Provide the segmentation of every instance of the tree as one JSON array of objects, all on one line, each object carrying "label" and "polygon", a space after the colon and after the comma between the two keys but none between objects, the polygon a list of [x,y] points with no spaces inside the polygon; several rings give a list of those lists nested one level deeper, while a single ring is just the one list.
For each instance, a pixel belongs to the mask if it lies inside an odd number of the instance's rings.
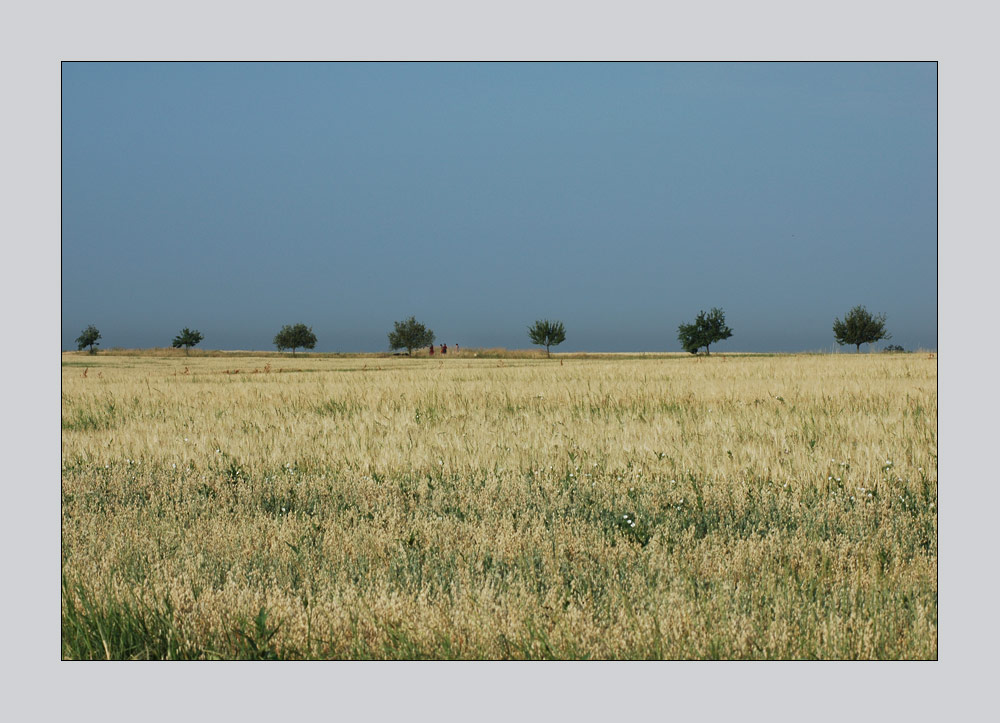
[{"label": "tree", "polygon": [[558,345],[564,341],[566,337],[564,325],[561,321],[537,320],[534,325],[528,328],[529,337],[533,344],[546,346],[547,357],[550,357],[549,347]]},{"label": "tree", "polygon": [[93,325],[89,325],[81,334],[76,341],[78,345],[78,350],[82,350],[86,347],[90,346],[90,354],[95,354],[95,348],[98,344],[98,339],[100,339],[101,335],[97,328]]},{"label": "tree", "polygon": [[197,330],[191,330],[185,327],[182,330],[179,335],[174,338],[172,344],[173,348],[179,348],[183,346],[188,355],[190,347],[196,346],[205,337]]},{"label": "tree", "polygon": [[433,344],[435,337],[435,333],[419,322],[412,316],[407,320],[394,322],[394,330],[387,335],[391,350],[406,349],[407,355],[411,355],[413,350]]},{"label": "tree", "polygon": [[725,323],[725,316],[724,311],[718,308],[712,308],[708,314],[701,310],[692,324],[680,324],[678,328],[678,338],[685,350],[695,355],[703,345],[706,349],[706,355],[710,355],[710,344],[730,338],[733,332]]},{"label": "tree", "polygon": [[845,316],[843,321],[836,317],[833,326],[833,330],[837,343],[841,345],[852,344],[856,346],[856,351],[860,353],[860,345],[864,343],[870,344],[883,339],[889,339],[893,338],[885,329],[886,317],[884,313],[873,315],[863,306],[858,305],[851,309]]},{"label": "tree", "polygon": [[287,349],[291,349],[294,356],[296,348],[314,349],[317,339],[311,328],[300,323],[292,326],[286,325],[282,328],[274,338],[273,342],[279,351]]}]

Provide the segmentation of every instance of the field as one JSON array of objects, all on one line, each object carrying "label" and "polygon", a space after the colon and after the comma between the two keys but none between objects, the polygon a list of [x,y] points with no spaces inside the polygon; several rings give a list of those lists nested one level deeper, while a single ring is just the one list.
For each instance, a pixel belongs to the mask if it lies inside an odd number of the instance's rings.
[{"label": "field", "polygon": [[458,358],[421,358],[64,354],[62,373],[62,653],[64,658],[404,658],[933,659],[937,657],[937,359],[928,354],[858,355],[484,358],[465,350]]}]

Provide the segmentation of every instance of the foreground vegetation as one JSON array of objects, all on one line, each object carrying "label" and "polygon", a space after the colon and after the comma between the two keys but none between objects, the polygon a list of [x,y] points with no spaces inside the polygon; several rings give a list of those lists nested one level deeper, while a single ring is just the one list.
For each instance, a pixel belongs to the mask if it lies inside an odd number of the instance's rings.
[{"label": "foreground vegetation", "polygon": [[575,358],[562,359],[254,357],[186,356],[63,355],[62,644],[65,658],[931,658],[937,657],[937,566],[936,361],[927,355]]}]

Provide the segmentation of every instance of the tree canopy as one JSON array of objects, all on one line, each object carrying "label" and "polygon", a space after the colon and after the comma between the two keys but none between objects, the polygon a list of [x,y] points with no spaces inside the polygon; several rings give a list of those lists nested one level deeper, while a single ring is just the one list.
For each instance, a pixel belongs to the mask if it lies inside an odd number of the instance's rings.
[{"label": "tree canopy", "polygon": [[434,332],[426,327],[412,316],[405,320],[394,322],[394,330],[388,333],[389,346],[393,350],[406,349],[409,356],[413,350],[433,344],[435,337]]},{"label": "tree canopy", "polygon": [[550,346],[555,346],[565,341],[566,335],[564,326],[561,321],[537,320],[532,326],[528,328],[528,335],[533,344],[545,346],[547,355],[550,356]]},{"label": "tree canopy", "polygon": [[173,348],[179,348],[184,347],[187,354],[191,346],[195,346],[203,340],[204,336],[197,330],[191,330],[185,327],[181,331],[179,335],[174,338],[172,344]]},{"label": "tree canopy", "polygon": [[883,339],[887,340],[892,338],[885,328],[886,317],[884,313],[872,315],[862,304],[851,309],[845,316],[843,320],[836,318],[833,324],[833,330],[837,343],[841,345],[852,344],[856,346],[856,351],[860,353],[860,345],[864,343],[870,344]]},{"label": "tree canopy", "polygon": [[678,328],[678,338],[684,349],[692,354],[696,354],[701,347],[706,347],[706,355],[710,355],[710,344],[727,339],[732,336],[732,330],[725,323],[725,316],[724,311],[718,308],[713,308],[706,314],[702,309],[692,324],[680,324]]},{"label": "tree canopy", "polygon": [[95,353],[95,348],[98,344],[98,339],[102,338],[99,331],[94,325],[89,325],[76,340],[78,346],[78,350],[82,350],[89,346],[91,355]]},{"label": "tree canopy", "polygon": [[314,349],[317,339],[311,328],[301,323],[299,323],[291,326],[285,324],[274,338],[273,342],[279,351],[287,349],[292,349],[293,356],[297,348]]}]

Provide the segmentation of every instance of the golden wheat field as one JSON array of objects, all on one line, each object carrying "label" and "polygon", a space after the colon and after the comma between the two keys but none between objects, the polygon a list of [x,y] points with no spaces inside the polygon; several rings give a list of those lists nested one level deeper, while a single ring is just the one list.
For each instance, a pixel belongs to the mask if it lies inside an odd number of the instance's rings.
[{"label": "golden wheat field", "polygon": [[628,357],[477,358],[466,351],[449,359],[64,354],[62,372],[62,645],[64,658],[249,658],[932,659],[937,657],[937,359],[927,354],[732,356],[653,355]]}]

